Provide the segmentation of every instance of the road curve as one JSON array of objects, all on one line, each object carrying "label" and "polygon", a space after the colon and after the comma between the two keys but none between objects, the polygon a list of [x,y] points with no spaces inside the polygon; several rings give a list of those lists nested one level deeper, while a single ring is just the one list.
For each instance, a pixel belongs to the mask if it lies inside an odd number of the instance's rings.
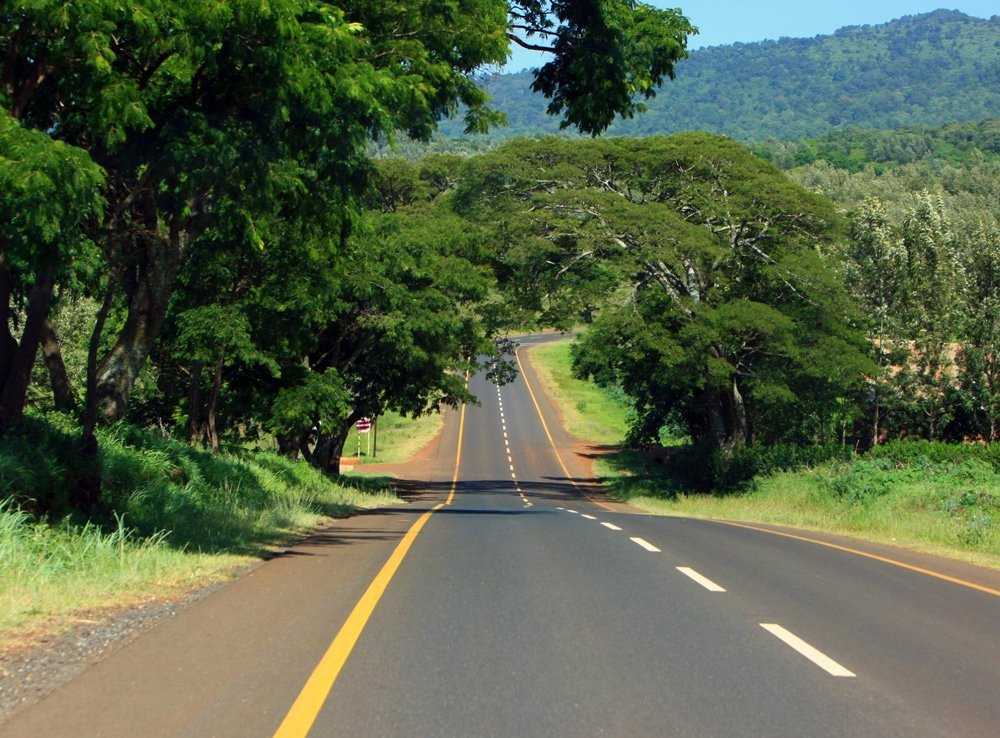
[{"label": "road curve", "polygon": [[996,736],[1000,731],[1000,576],[974,567],[931,561],[948,579],[803,539],[713,522],[649,516],[608,500],[584,476],[571,441],[526,361],[524,376],[500,389],[474,376],[470,385],[481,404],[450,413],[420,501],[340,522],[134,640],[62,689],[0,725],[0,735],[25,736],[292,736],[585,736]]}]

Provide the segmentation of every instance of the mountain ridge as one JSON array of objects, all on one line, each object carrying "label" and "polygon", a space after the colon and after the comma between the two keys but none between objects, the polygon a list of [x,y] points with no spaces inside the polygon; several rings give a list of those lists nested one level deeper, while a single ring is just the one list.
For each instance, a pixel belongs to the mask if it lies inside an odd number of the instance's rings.
[{"label": "mountain ridge", "polygon": [[[977,120],[999,116],[1000,106],[1000,16],[983,19],[952,10],[937,10],[929,13],[905,16],[885,24],[844,26],[831,34],[805,38],[787,38],[706,47],[691,52],[691,57],[678,66],[678,79],[665,85],[644,114],[611,125],[608,135],[641,136],[700,129],[748,141],[770,138],[802,138],[851,127],[890,129],[915,125],[935,125],[958,120]],[[558,132],[558,121],[544,115],[545,99],[530,92],[531,71],[514,73],[495,75],[485,82],[497,108],[506,113],[511,126],[490,134],[499,137]],[[461,123],[445,120],[440,131],[447,137],[461,137]]]}]

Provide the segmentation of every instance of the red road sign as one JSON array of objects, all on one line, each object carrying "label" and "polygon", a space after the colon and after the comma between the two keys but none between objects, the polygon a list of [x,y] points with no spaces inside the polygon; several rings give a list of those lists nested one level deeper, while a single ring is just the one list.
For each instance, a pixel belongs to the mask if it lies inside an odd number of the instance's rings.
[{"label": "red road sign", "polygon": [[370,432],[372,423],[370,418],[361,418],[356,424],[357,431],[362,434]]}]

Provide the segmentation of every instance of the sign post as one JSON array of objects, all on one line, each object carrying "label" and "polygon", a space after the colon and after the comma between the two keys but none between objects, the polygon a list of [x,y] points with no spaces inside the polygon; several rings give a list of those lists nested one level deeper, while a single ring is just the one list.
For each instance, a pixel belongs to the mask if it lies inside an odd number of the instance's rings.
[{"label": "sign post", "polygon": [[360,462],[361,450],[361,435],[367,435],[367,452],[370,457],[371,451],[371,438],[370,434],[372,423],[370,418],[360,418],[356,424],[356,428],[358,433],[358,456]]}]

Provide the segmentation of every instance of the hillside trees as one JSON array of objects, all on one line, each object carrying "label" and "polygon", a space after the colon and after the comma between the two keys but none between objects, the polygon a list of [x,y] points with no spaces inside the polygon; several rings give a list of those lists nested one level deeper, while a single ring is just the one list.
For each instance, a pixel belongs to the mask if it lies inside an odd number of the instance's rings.
[{"label": "hillside trees", "polygon": [[[790,38],[698,48],[677,69],[677,81],[671,85],[670,96],[651,100],[647,114],[615,122],[608,130],[613,135],[638,137],[701,129],[752,143],[774,137],[782,140],[859,127],[890,129],[996,117],[1000,104],[1000,91],[994,81],[1000,76],[1000,60],[996,52],[1000,22],[995,18],[979,18],[944,10],[900,18],[885,24],[842,28],[833,34],[811,38]],[[527,93],[534,79],[531,69],[519,73],[495,75],[486,85],[497,100],[503,100],[511,122],[510,136],[557,133],[559,123],[545,115],[547,101],[540,95]],[[924,156],[923,141],[904,132],[886,153],[891,156],[902,155],[913,161]],[[448,136],[461,136],[460,126],[446,122],[443,129]],[[797,146],[788,153],[809,155],[810,146]],[[858,161],[850,147],[843,152],[846,161]]]},{"label": "hillside trees", "polygon": [[825,200],[811,195],[731,141],[703,134],[686,134],[667,138],[586,143],[554,140],[509,145],[482,159],[459,199],[474,217],[496,223],[497,258],[510,273],[512,290],[521,300],[532,300],[552,318],[570,319],[574,313],[595,314],[594,326],[582,337],[575,359],[576,370],[605,384],[619,383],[637,404],[632,442],[654,440],[667,420],[678,415],[692,436],[728,448],[756,440],[814,440],[829,433],[829,417],[838,400],[854,401],[868,363],[860,333],[848,322],[853,311],[825,255],[838,235],[839,220]]},{"label": "hillside trees", "polygon": [[[996,439],[996,370],[995,305],[998,287],[994,272],[1000,170],[991,141],[995,122],[987,121],[977,125],[952,125],[920,132],[926,155],[917,162],[879,159],[854,172],[855,165],[835,166],[823,159],[789,171],[790,176],[810,189],[825,193],[851,221],[851,238],[845,255],[847,284],[870,318],[868,329],[879,370],[871,379],[871,403],[865,408],[871,429],[863,439],[878,442],[898,434],[955,440],[973,438]],[[853,142],[870,152],[888,149],[906,133],[868,131]],[[828,143],[850,145],[849,136],[829,136]]]}]

